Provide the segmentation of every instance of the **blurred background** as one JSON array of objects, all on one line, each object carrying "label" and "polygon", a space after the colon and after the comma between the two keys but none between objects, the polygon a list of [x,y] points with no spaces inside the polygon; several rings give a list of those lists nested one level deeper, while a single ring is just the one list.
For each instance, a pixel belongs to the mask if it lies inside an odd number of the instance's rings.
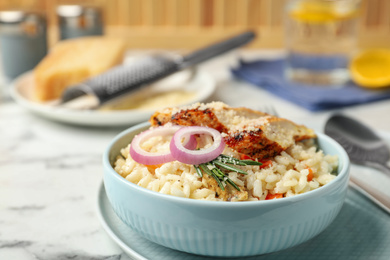
[{"label": "blurred background", "polygon": [[[123,38],[126,42],[128,48],[164,48],[168,49],[179,48],[193,49],[242,31],[246,29],[254,29],[260,36],[247,48],[283,48],[283,13],[286,0],[137,0],[102,0],[80,1],[58,0],[0,0],[0,10],[19,9],[42,12],[47,18],[49,47],[59,40],[59,20],[56,9],[59,5],[78,4],[97,7],[103,18],[105,35]],[[364,0],[361,4],[361,13],[359,23],[359,36],[358,43],[360,48],[385,47],[390,46],[390,0]]]}]

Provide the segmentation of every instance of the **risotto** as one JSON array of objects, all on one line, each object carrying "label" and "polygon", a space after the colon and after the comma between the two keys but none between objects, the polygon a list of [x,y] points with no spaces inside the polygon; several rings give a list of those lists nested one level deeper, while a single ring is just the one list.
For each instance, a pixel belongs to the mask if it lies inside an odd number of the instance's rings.
[{"label": "risotto", "polygon": [[[250,201],[265,200],[292,196],[316,189],[332,181],[336,176],[332,174],[336,171],[338,164],[338,156],[326,155],[315,145],[315,139],[311,138],[306,140],[295,142],[277,155],[259,160],[263,165],[233,165],[248,174],[241,174],[235,171],[224,170],[225,176],[235,183],[239,190],[224,182],[224,190],[218,189],[212,183],[209,176],[205,174],[201,177],[193,165],[180,162],[176,160],[156,165],[143,165],[132,159],[129,152],[131,146],[124,147],[114,164],[114,170],[127,180],[142,187],[165,194],[192,199],[219,201]],[[163,152],[169,150],[171,137],[167,136],[154,136],[142,143],[141,148],[149,152]],[[223,149],[223,154],[233,158],[243,159],[243,154],[227,146]],[[213,142],[212,138],[201,138],[202,147],[208,147]]]}]

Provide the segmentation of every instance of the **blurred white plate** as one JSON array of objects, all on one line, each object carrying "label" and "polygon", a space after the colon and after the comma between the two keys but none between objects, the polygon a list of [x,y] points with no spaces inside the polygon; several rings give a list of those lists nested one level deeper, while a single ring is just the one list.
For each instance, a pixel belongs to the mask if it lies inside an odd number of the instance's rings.
[{"label": "blurred white plate", "polygon": [[[16,79],[11,83],[10,94],[17,103],[29,110],[37,114],[52,120],[80,125],[93,126],[123,126],[135,124],[149,119],[149,118],[157,108],[149,109],[106,110],[76,110],[37,102],[32,99],[34,85],[33,72],[27,72]],[[194,93],[191,97],[184,102],[177,105],[186,105],[198,102],[202,102],[209,98],[214,92],[216,85],[215,80],[208,74],[204,72],[198,71],[187,82],[189,71],[183,71],[161,81],[159,83],[149,87],[145,90],[140,90],[149,93],[156,91],[168,91],[174,89],[178,89]],[[170,106],[175,105],[168,102],[163,106]]]}]

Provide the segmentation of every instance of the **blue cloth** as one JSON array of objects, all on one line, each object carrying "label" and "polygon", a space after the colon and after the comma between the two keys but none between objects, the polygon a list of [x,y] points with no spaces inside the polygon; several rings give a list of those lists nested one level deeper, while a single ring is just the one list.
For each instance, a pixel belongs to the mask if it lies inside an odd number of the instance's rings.
[{"label": "blue cloth", "polygon": [[283,98],[306,108],[312,111],[320,111],[328,109],[338,108],[382,100],[390,98],[390,88],[378,89],[366,89],[358,86],[352,82],[348,82],[343,86],[335,88],[334,86],[313,86],[294,83],[288,80],[284,76],[284,59],[276,60],[260,60],[252,62],[241,62],[240,66],[232,70],[233,75],[238,78],[245,81],[260,87],[270,92]]}]

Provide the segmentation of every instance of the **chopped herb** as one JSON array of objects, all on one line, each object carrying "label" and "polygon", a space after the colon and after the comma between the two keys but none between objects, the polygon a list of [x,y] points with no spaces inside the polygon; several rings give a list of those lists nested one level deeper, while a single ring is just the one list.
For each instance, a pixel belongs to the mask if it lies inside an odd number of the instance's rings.
[{"label": "chopped herb", "polygon": [[194,165],[196,171],[201,178],[203,175],[202,171],[215,179],[222,190],[225,190],[224,185],[231,184],[236,190],[240,191],[239,187],[229,178],[226,175],[223,171],[223,169],[235,172],[246,175],[248,173],[240,169],[230,165],[238,165],[242,166],[251,165],[255,165],[259,166],[263,164],[260,162],[249,160],[240,160],[233,157],[222,154],[215,159],[209,162],[198,165]]}]

